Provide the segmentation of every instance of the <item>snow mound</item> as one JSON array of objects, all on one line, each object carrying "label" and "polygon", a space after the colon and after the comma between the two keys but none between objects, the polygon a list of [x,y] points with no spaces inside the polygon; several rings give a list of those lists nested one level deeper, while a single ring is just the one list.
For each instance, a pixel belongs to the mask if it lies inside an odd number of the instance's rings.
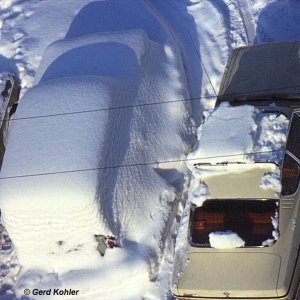
[{"label": "snow mound", "polygon": [[211,247],[219,249],[228,249],[242,247],[245,245],[245,242],[235,233],[231,231],[224,231],[226,232],[216,231],[218,232],[213,232],[209,234],[209,240]]},{"label": "snow mound", "polygon": [[277,210],[274,217],[271,217],[272,221],[272,226],[273,224],[274,230],[272,232],[273,239],[269,239],[265,240],[262,244],[262,246],[272,246],[279,237],[279,229],[278,231],[279,225],[279,217],[278,212]]},{"label": "snow mound", "polygon": [[[256,39],[258,43],[268,43],[278,41],[298,41],[300,38],[299,28],[300,26],[300,15],[299,17],[300,4],[298,0],[284,0],[282,1],[270,1],[264,8],[259,10],[259,17],[257,23],[257,35]],[[257,6],[263,4],[264,2],[255,1]]]},{"label": "snow mound", "polygon": [[[74,170],[91,169],[95,168],[95,161],[98,161],[104,137],[105,128],[108,121],[108,112],[100,110],[109,106],[113,98],[118,96],[117,84],[105,83],[103,79],[95,77],[78,77],[76,78],[65,78],[61,80],[56,80],[33,88],[24,96],[15,116],[13,127],[8,143],[5,159],[1,173],[1,177],[19,176],[70,171]],[[41,191],[43,191],[43,187],[39,184]],[[49,184],[46,179],[45,185]]]}]

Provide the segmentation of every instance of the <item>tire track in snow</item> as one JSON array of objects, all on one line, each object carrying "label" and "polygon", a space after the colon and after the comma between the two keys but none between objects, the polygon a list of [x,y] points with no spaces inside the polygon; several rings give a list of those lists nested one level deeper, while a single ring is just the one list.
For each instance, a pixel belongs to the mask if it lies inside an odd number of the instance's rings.
[{"label": "tire track in snow", "polygon": [[250,11],[248,4],[249,3],[245,0],[237,0],[238,5],[240,12],[244,25],[247,36],[249,46],[250,44],[251,46],[254,42],[256,34],[254,26],[254,24],[252,23]]},{"label": "tire track in snow", "polygon": [[248,5],[247,0],[221,0],[217,1],[211,0],[211,4],[216,8],[223,17],[224,21],[224,27],[226,28],[228,39],[227,43],[229,47],[230,52],[237,47],[253,44],[255,37],[255,28],[251,18],[250,10]]},{"label": "tire track in snow", "polygon": [[[205,1],[200,1],[193,5],[189,5],[187,9],[188,13],[194,18],[195,28],[195,32],[191,46],[194,50],[195,47],[198,55],[198,61],[200,55],[203,72],[202,89],[202,95],[213,94],[212,86],[214,86],[215,91],[217,92],[219,88],[222,76],[228,57],[231,50],[230,35],[228,28],[230,24],[229,12],[227,6],[220,0],[207,0]],[[215,102],[202,101],[201,104],[204,110],[213,108]],[[226,19],[226,11],[228,16]],[[203,66],[205,66],[205,71]]]},{"label": "tire track in snow", "polygon": [[233,51],[231,40],[231,30],[230,32],[231,25],[231,21],[229,8],[223,0],[218,0],[214,1],[210,1],[210,2],[215,8],[218,12],[221,18],[222,18],[222,22],[224,26],[226,33],[226,38],[227,36],[226,42],[229,52],[231,53],[232,49]]}]

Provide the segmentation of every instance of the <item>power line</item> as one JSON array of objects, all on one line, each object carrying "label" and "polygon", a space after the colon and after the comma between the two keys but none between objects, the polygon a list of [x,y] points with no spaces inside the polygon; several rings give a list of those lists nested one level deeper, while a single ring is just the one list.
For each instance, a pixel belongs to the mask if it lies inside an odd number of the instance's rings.
[{"label": "power line", "polygon": [[197,48],[195,44],[195,42],[191,35],[190,31],[188,31],[188,34],[192,42],[194,49],[195,50],[197,55],[204,70],[212,88],[215,95],[216,97],[217,95],[216,91],[213,85],[207,70],[202,60]]},{"label": "power line", "polygon": [[[33,116],[14,118],[9,120],[5,119],[5,121],[10,121],[10,122],[14,121],[32,119],[52,117],[68,115],[84,114],[85,113],[97,112],[126,109],[139,107],[143,107],[168,104],[171,103],[185,102],[192,101],[198,101],[204,99],[212,99],[217,97],[213,95],[209,95],[207,96],[203,96],[187,98],[172,100],[156,102],[147,103],[143,103],[131,105],[127,105],[112,107],[98,109],[70,112],[61,113],[44,115]],[[269,89],[263,89],[250,92],[240,93],[235,93],[223,95],[222,97],[226,97],[226,99],[229,97],[241,97],[251,95],[255,96],[255,93],[267,92],[274,91],[278,91],[283,90],[289,88],[300,88],[300,86],[284,86],[286,87],[281,87]],[[257,96],[259,101],[272,101],[272,99],[265,99],[264,96]],[[254,99],[246,99],[243,101],[249,101],[250,103]],[[237,103],[237,101],[224,101],[230,103]],[[289,99],[285,99],[282,95],[283,101],[288,101]],[[295,95],[299,96],[299,93],[294,93]],[[290,95],[294,95],[291,92]],[[241,104],[243,103],[241,99]],[[269,96],[272,97],[272,95]],[[258,98],[261,97],[261,99]]]},{"label": "power line", "polygon": [[32,177],[44,176],[60,174],[73,173],[90,171],[103,170],[122,168],[127,168],[144,166],[164,164],[173,163],[177,163],[191,161],[212,159],[216,158],[241,156],[262,154],[269,153],[276,153],[285,151],[285,149],[277,149],[279,150],[262,151],[245,153],[233,154],[206,157],[190,158],[171,160],[167,160],[152,162],[137,163],[120,165],[110,166],[106,166],[95,168],[90,168],[73,170],[69,170],[53,172],[39,173],[22,175],[10,176],[0,177],[0,180],[9,179],[23,178]]},{"label": "power line", "polygon": [[8,121],[22,120],[31,119],[42,118],[60,116],[69,115],[82,114],[86,113],[95,112],[107,111],[124,109],[149,106],[161,105],[170,103],[183,102],[193,101],[197,100],[206,99],[217,98],[214,96],[204,96],[202,97],[185,98],[181,99],[174,100],[155,102],[147,103],[143,103],[131,105],[127,105],[114,107],[103,108],[99,109],[89,110],[70,112],[53,114],[45,115],[34,116],[15,118]]}]

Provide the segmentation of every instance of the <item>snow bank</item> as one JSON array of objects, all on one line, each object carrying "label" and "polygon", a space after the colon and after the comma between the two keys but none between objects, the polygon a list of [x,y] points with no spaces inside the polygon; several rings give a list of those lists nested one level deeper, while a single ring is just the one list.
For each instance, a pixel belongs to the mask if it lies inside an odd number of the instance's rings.
[{"label": "snow bank", "polygon": [[174,257],[174,263],[172,269],[172,282],[174,288],[174,284],[178,281],[178,279],[186,267],[188,263],[188,252],[189,242],[188,240],[189,230],[190,214],[191,204],[190,202],[187,198],[186,204],[182,213],[181,216],[179,227],[176,238],[176,243]]},{"label": "snow bank", "polygon": [[235,233],[231,231],[227,231],[223,232],[217,231],[219,232],[213,232],[209,234],[209,238],[210,246],[214,248],[221,249],[228,249],[242,247],[245,245],[245,242]]},{"label": "snow bank", "polygon": [[146,261],[135,251],[122,248],[116,248],[111,251],[106,251],[105,256],[101,258],[101,265],[92,269],[70,270],[69,272],[61,274],[53,273],[47,273],[43,270],[33,269],[28,270],[20,274],[16,288],[20,297],[24,294],[24,289],[27,288],[32,291],[34,288],[43,290],[48,289],[67,289],[80,290],[76,296],[56,296],[50,295],[36,296],[31,299],[67,299],[65,298],[82,300],[89,299],[102,299],[106,300],[113,299],[122,299],[126,300],[135,299],[140,299],[140,295],[149,295],[149,298],[159,299],[159,286],[153,282],[149,281],[148,272],[148,266]]},{"label": "snow bank", "polygon": [[14,287],[16,283],[16,278],[18,273],[20,269],[16,256],[16,254],[11,243],[11,241],[5,229],[0,222],[0,295],[8,294],[9,295],[13,295],[14,291]]}]

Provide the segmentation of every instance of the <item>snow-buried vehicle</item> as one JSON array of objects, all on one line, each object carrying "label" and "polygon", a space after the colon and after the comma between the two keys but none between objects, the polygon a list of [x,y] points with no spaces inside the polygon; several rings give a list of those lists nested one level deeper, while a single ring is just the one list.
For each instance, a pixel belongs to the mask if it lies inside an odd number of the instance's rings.
[{"label": "snow-buried vehicle", "polygon": [[[72,36],[49,45],[45,51],[35,77],[34,86],[25,93],[16,112],[10,130],[0,175],[0,198],[1,220],[11,239],[20,269],[14,286],[17,297],[22,297],[25,289],[45,291],[51,288],[78,289],[81,299],[130,299],[155,297],[162,299],[170,284],[159,285],[160,262],[167,251],[165,247],[178,203],[177,188],[161,175],[158,169],[167,168],[151,162],[168,161],[189,151],[188,135],[190,131],[189,104],[179,101],[175,107],[172,99],[184,99],[188,97],[184,70],[179,49],[161,25],[142,3],[134,1],[99,1],[84,9],[74,21],[71,28],[91,30],[90,34]],[[104,19],[113,25],[111,29],[103,32]],[[85,11],[89,14],[95,11],[98,18],[88,18]],[[170,103],[159,104],[157,99],[169,99]],[[140,18],[130,18],[138,11]],[[118,247],[108,250],[115,243],[114,236]],[[123,20],[116,12],[122,11]],[[90,19],[88,26],[81,25]],[[172,163],[172,168],[178,167]]]},{"label": "snow-buried vehicle", "polygon": [[232,298],[237,299],[295,299],[300,279],[300,232],[299,187],[300,163],[300,42],[283,42],[238,48],[233,53],[225,72],[215,108],[198,130],[199,143],[194,152],[189,155],[192,178],[187,204],[183,213],[176,243],[176,249],[173,276],[173,294],[180,299]]}]

